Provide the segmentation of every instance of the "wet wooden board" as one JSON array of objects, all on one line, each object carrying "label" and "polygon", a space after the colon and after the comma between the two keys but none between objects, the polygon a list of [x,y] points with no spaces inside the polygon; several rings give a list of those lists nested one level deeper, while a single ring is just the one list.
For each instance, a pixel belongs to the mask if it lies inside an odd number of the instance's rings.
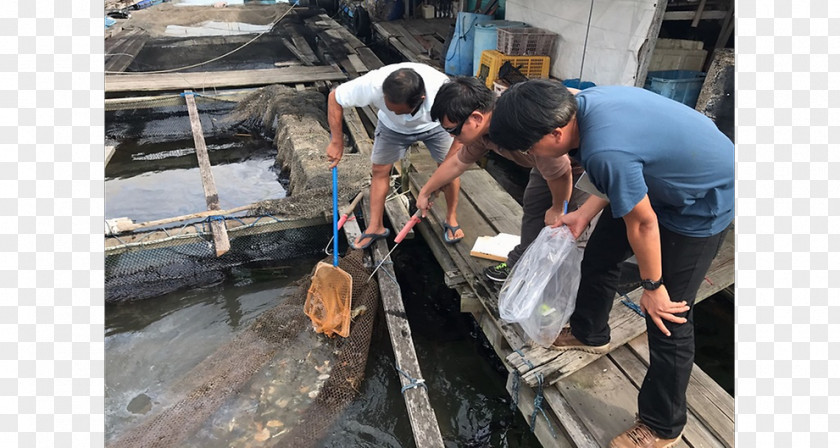
[{"label": "wet wooden board", "polygon": [[[632,350],[628,348],[629,344],[616,349],[608,357],[619,367],[638,390],[641,386],[647,371],[647,367]],[[724,446],[704,425],[702,421],[698,419],[691,405],[689,405],[687,420],[683,435],[686,441],[693,447],[710,447],[723,448]],[[643,335],[634,340],[647,340],[647,336]],[[734,437],[734,426],[732,432]]]},{"label": "wet wooden board", "polygon": [[[375,274],[379,285],[384,312],[397,365],[413,378],[420,379],[424,377],[419,365],[403,303],[399,286],[396,282],[392,264],[385,262]],[[406,390],[403,394],[417,447],[444,447],[443,441],[434,411],[430,405],[427,389],[423,387],[417,387]],[[370,246],[374,263],[378,265],[389,252],[386,239],[379,239]],[[369,220],[369,191],[362,206],[366,220]],[[409,380],[403,375],[396,373],[399,377],[402,387],[410,385]]]},{"label": "wet wooden board", "polygon": [[600,358],[556,385],[557,390],[567,399],[571,407],[592,435],[597,444],[602,447],[608,447],[610,440],[634,424],[637,404],[637,392],[632,384],[615,365],[605,358]]},{"label": "wet wooden board", "polygon": [[[195,146],[196,153],[200,170],[202,183],[208,210],[220,210],[218,194],[216,188],[200,120],[194,98],[194,93],[188,90],[185,94]],[[230,250],[230,244],[224,220],[211,220],[210,224],[213,236],[215,252],[217,257],[221,256]]]},{"label": "wet wooden board", "polygon": [[284,84],[309,83],[316,81],[339,80],[346,80],[346,75],[333,66],[291,67],[250,70],[241,70],[210,72],[147,74],[135,74],[105,75],[105,93],[143,91],[166,91],[190,89],[195,90],[228,87],[260,86],[274,84]]},{"label": "wet wooden board", "polygon": [[[716,438],[720,440],[726,448],[734,448],[734,420],[735,416],[734,405],[734,398],[727,393],[710,377],[695,364],[692,371],[686,396],[688,407]],[[643,335],[634,339],[627,344],[628,349],[632,351],[639,358],[645,369],[649,366],[649,348],[647,336]]]},{"label": "wet wooden board", "polygon": [[120,38],[106,41],[106,47],[111,47],[106,49],[104,72],[123,72],[133,61],[148,41],[148,36],[143,30],[135,29],[128,32]]},{"label": "wet wooden board", "polygon": [[472,202],[476,209],[491,225],[499,233],[505,233],[516,235],[521,233],[522,208],[508,193],[501,189],[496,181],[483,170],[469,170],[461,175],[461,189],[463,194]]}]

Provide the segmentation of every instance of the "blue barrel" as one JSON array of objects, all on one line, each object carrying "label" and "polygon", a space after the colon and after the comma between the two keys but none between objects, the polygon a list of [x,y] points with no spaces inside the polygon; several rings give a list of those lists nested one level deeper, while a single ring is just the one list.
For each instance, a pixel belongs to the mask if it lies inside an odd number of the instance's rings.
[{"label": "blue barrel", "polygon": [[487,50],[493,50],[497,49],[497,28],[520,28],[530,26],[524,22],[503,20],[494,20],[484,23],[480,23],[475,26],[475,33],[473,53],[473,72],[470,74],[474,75],[478,72],[482,51]]},{"label": "blue barrel", "polygon": [[475,74],[473,67],[473,49],[475,34],[475,28],[477,24],[491,21],[492,17],[487,15],[471,13],[459,12],[456,21],[454,33],[448,49],[446,55],[444,67],[444,72],[449,75],[470,76]]}]

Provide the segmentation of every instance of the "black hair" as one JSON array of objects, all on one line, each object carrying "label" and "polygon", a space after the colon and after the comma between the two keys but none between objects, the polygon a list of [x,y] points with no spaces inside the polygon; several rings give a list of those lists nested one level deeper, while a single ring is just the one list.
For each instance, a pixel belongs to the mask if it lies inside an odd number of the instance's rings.
[{"label": "black hair", "polygon": [[577,114],[577,102],[573,94],[560,82],[538,79],[515,84],[506,90],[497,101],[494,113],[490,124],[489,139],[502,148],[525,151],[556,128],[565,126]]},{"label": "black hair", "polygon": [[414,70],[410,68],[400,68],[387,76],[383,83],[382,89],[386,99],[391,103],[408,105],[413,108],[419,106],[422,102],[425,95],[425,86],[422,77]]},{"label": "black hair", "polygon": [[467,119],[472,112],[476,110],[483,112],[487,112],[493,109],[495,101],[495,94],[480,80],[474,77],[455,77],[449,82],[444,84],[438,91],[430,112],[432,120],[440,121],[445,117],[454,122],[461,122]]}]

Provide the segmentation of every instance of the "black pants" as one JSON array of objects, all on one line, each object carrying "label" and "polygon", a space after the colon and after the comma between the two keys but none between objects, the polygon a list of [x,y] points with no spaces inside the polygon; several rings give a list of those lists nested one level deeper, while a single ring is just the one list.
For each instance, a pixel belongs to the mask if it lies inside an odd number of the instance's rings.
[{"label": "black pants", "polygon": [[[727,230],[713,236],[700,238],[684,236],[665,229],[660,225],[663,279],[671,300],[675,302],[684,301],[691,307],[688,312],[677,315],[687,319],[687,323],[679,324],[663,321],[671,333],[670,337],[665,336],[647,315],[645,318],[650,349],[650,364],[638,397],[639,418],[663,438],[673,438],[680,434],[686,422],[686,391],[694,359],[694,341],[693,308],[696,294],[712,262],[724,240]],[[585,250],[581,268],[581,279],[575,309],[570,322],[573,335],[584,343],[591,345],[603,345],[610,341],[609,315],[613,302],[620,273],[620,264],[633,253],[627,238],[624,220],[612,218],[612,211],[607,207],[596,226]]]},{"label": "black pants", "polygon": [[[536,238],[541,230],[545,227],[545,213],[553,204],[551,192],[538,170],[532,168],[529,175],[529,179],[523,195],[523,212],[520,237],[520,243],[508,254],[507,265],[512,268],[528,247]],[[581,206],[590,195],[574,187],[568,209],[572,212]],[[573,181],[578,180],[574,177]]]}]

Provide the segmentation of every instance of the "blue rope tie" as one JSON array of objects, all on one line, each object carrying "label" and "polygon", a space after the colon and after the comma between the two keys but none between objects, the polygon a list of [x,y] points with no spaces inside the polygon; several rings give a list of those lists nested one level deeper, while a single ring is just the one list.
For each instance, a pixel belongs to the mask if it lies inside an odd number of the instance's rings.
[{"label": "blue rope tie", "polygon": [[525,356],[521,350],[522,349],[514,349],[514,350],[522,359],[529,368],[530,369],[534,369],[535,367]]},{"label": "blue rope tie", "polygon": [[620,302],[637,313],[640,316],[644,317],[645,315],[640,306],[631,300],[630,301],[629,297],[625,294],[621,296],[624,298]]},{"label": "blue rope tie", "polygon": [[535,428],[537,413],[540,412],[544,417],[552,435],[552,437],[556,439],[556,433],[542,406],[543,398],[543,374],[537,374],[538,388],[534,401],[534,411],[530,418],[530,429],[533,434]]},{"label": "blue rope tie", "polygon": [[404,377],[409,380],[409,384],[406,385],[401,388],[401,393],[404,394],[407,390],[419,387],[422,387],[428,389],[424,379],[416,379],[412,377],[406,372],[399,367],[398,363],[395,362],[395,366],[397,371]]},{"label": "blue rope tie", "polygon": [[225,216],[221,215],[212,215],[207,218],[207,221],[211,223],[214,221],[220,222],[218,221],[224,222],[225,220]]}]

